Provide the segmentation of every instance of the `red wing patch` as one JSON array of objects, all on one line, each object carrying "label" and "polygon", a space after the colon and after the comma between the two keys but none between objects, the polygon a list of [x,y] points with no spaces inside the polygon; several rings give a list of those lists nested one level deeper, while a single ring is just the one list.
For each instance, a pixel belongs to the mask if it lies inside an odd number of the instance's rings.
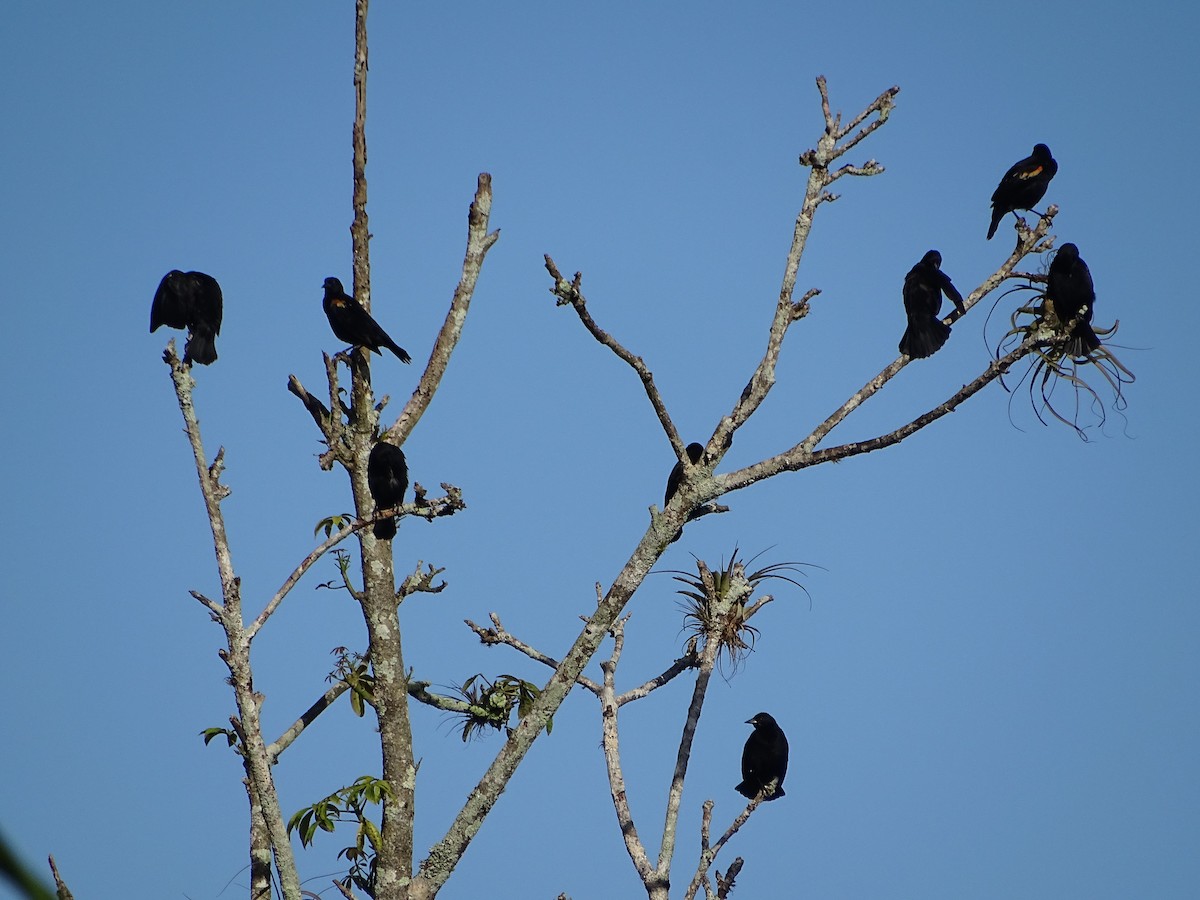
[{"label": "red wing patch", "polygon": [[1043,166],[1038,166],[1037,168],[1021,172],[1018,176],[1022,179],[1028,179],[1036,177],[1043,172]]}]

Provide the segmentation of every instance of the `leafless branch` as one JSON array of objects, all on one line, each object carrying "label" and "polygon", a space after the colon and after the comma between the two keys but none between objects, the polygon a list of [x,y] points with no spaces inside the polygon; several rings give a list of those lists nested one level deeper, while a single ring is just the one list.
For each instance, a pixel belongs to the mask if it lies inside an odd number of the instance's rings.
[{"label": "leafless branch", "polygon": [[387,431],[398,445],[402,445],[428,407],[444,375],[452,353],[461,335],[480,272],[487,253],[499,238],[499,231],[488,232],[492,195],[491,174],[481,173],[478,177],[477,190],[469,211],[467,245],[461,275],[446,318],[436,340],[425,370],[415,390],[397,419]]},{"label": "leafless branch", "polygon": [[873,160],[861,167],[848,167],[833,175],[829,174],[829,165],[886,120],[898,88],[894,87],[886,91],[856,117],[849,127],[855,127],[869,115],[877,111],[880,117],[851,142],[839,147],[837,142],[847,133],[839,128],[840,116],[836,120],[830,112],[827,88],[822,76],[817,81],[827,128],[815,147],[800,156],[800,163],[811,168],[803,201],[796,219],[792,242],[786,259],[783,279],[764,354],[730,414],[720,424],[714,438],[714,444],[728,443],[734,432],[744,424],[760,406],[773,386],[780,352],[789,326],[807,315],[810,302],[820,291],[812,288],[798,301],[793,302],[797,274],[818,207],[831,198],[824,189],[843,174],[872,175],[881,173],[884,169]]},{"label": "leafless branch", "polygon": [[717,892],[716,896],[717,900],[725,900],[734,887],[736,878],[740,872],[744,862],[741,857],[736,857],[724,874],[717,872]]},{"label": "leafless branch", "polygon": [[649,890],[653,890],[652,885],[661,882],[649,860],[644,846],[639,838],[628,801],[620,759],[620,754],[617,705],[614,685],[615,673],[624,646],[624,627],[628,617],[622,617],[615,622],[611,631],[614,641],[614,647],[609,659],[602,663],[603,685],[600,694],[603,742],[603,747],[612,800],[620,829],[628,852],[636,870]]},{"label": "leafless branch", "polygon": [[[468,619],[463,621],[480,639],[482,643],[489,646],[496,645],[507,645],[517,650],[533,660],[555,670],[561,665],[559,661],[535,649],[506,630],[495,612],[488,614],[493,627],[487,628],[479,625]],[[579,675],[576,680],[578,684],[597,696],[601,694],[601,687],[585,676]]]},{"label": "leafless branch", "polygon": [[[715,844],[710,845],[710,832],[713,801],[707,800],[703,803],[702,822],[701,854],[696,871],[684,895],[684,900],[694,900],[702,882],[707,879],[707,873],[722,848],[740,829],[763,801],[761,795],[749,801],[741,813],[735,818],[726,831]],[[729,871],[733,873],[733,865]]]},{"label": "leafless branch", "polygon": [[221,622],[224,613],[223,606],[197,591],[191,590],[189,594],[212,612],[214,621]]},{"label": "leafless branch", "polygon": [[343,680],[335,682],[299,718],[274,741],[266,747],[266,752],[271,764],[275,764],[279,757],[320,714],[333,705],[338,698],[349,689],[349,683]]},{"label": "leafless branch", "polygon": [[210,602],[205,604],[217,617],[226,634],[227,648],[220,653],[229,670],[239,715],[239,727],[247,776],[262,805],[262,813],[272,842],[281,890],[287,900],[298,900],[300,888],[295,863],[274,784],[261,728],[259,695],[253,689],[250,659],[250,640],[244,628],[239,579],[235,574],[227,533],[220,504],[229,491],[219,481],[223,465],[223,453],[219,453],[211,466],[206,465],[199,424],[192,398],[195,383],[189,366],[185,366],[177,356],[173,339],[164,354],[164,361],[168,365],[192,450],[198,478],[213,537],[214,549],[222,587],[222,604]]},{"label": "leafless branch", "polygon": [[[1033,348],[1027,342],[1011,353],[990,364],[979,377],[955,393],[944,402],[901,428],[872,440],[856,442],[817,453],[815,449],[831,431],[856,409],[873,396],[910,362],[908,356],[900,356],[853,394],[806,438],[787,451],[737,471],[714,477],[713,496],[740,489],[783,471],[795,471],[823,462],[840,459],[892,445],[955,409],[959,404],[1005,372]],[[964,308],[967,312],[1004,281],[1022,259],[1030,253],[1041,252],[1058,207],[1051,206],[1034,229],[1024,231],[1021,239],[1006,261],[964,299]],[[955,309],[943,320],[951,324],[963,315]]]},{"label": "leafless branch", "polygon": [[60,874],[53,855],[48,858],[49,864],[56,887],[56,892],[58,900],[73,900],[73,895]]},{"label": "leafless branch", "polygon": [[696,649],[696,641],[693,637],[688,643],[684,655],[677,659],[662,673],[639,686],[624,692],[614,699],[618,707],[643,698],[655,690],[665,685],[684,672],[696,668],[700,665],[700,657]]},{"label": "leafless branch", "polygon": [[558,298],[557,305],[570,305],[576,312],[584,326],[600,344],[607,347],[619,358],[630,366],[638,376],[661,424],[677,455],[684,456],[684,445],[654,382],[653,375],[641,357],[633,354],[620,344],[617,340],[598,325],[588,312],[586,302],[581,290],[582,273],[576,272],[572,282],[567,282],[548,253],[544,258],[546,268],[554,282],[551,292]]},{"label": "leafless branch", "polygon": [[330,410],[319,400],[307,392],[296,375],[289,375],[287,387],[290,392],[299,398],[312,417],[322,433],[328,435],[330,428]]}]

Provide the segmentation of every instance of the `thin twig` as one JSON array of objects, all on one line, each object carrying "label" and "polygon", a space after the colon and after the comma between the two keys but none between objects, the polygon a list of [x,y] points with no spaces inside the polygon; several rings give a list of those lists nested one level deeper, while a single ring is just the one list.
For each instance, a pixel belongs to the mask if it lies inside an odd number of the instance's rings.
[{"label": "thin twig", "polygon": [[[464,620],[465,624],[479,637],[482,643],[489,646],[500,644],[512,647],[535,661],[556,671],[560,665],[559,661],[535,649],[506,630],[502,624],[498,615],[494,612],[489,614],[489,618],[492,623],[493,628],[485,628],[468,619]],[[601,694],[601,686],[581,674],[575,682],[597,696]]]},{"label": "thin twig", "polygon": [[643,698],[655,690],[665,685],[682,673],[698,667],[700,663],[700,657],[696,650],[696,643],[693,638],[689,643],[684,655],[674,661],[664,672],[640,685],[622,693],[614,699],[618,707]]},{"label": "thin twig", "polygon": [[642,358],[632,353],[619,343],[614,337],[599,326],[588,312],[586,302],[581,290],[582,273],[576,272],[572,282],[567,282],[548,253],[544,258],[546,268],[554,282],[551,292],[558,298],[558,305],[570,305],[576,312],[585,327],[599,343],[607,347],[619,358],[631,367],[639,377],[649,400],[677,456],[683,458],[685,448],[654,381],[653,375]]},{"label": "thin twig", "polygon": [[[748,802],[746,806],[715,844],[709,845],[707,826],[702,841],[702,850],[695,874],[684,895],[684,900],[694,900],[702,881],[707,878],[707,873],[720,851],[748,820],[763,801],[761,794]],[[711,823],[712,800],[705,801],[705,814]]]}]

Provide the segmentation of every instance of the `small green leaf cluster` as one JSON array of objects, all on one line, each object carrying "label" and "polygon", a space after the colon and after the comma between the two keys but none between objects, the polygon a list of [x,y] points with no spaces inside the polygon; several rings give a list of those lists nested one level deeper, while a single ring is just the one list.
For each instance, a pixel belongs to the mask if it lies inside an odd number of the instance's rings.
[{"label": "small green leaf cluster", "polygon": [[378,826],[365,815],[367,805],[378,805],[387,797],[395,797],[388,782],[366,774],[355,780],[352,785],[342,788],[321,800],[296,812],[287,823],[288,834],[298,833],[303,846],[309,846],[318,830],[333,832],[338,821],[354,821],[358,825],[355,844],[342,849],[338,855],[351,863],[345,886],[353,885],[373,898],[377,850],[382,838]]},{"label": "small green leaf cluster", "polygon": [[[540,693],[540,689],[534,684],[509,674],[498,675],[493,682],[480,673],[472,676],[455,690],[471,705],[469,710],[461,714],[463,720],[462,739],[464,743],[484,727],[511,731],[508,722],[513,711],[517,712],[518,718],[524,717]],[[546,728],[547,733],[552,732],[553,722],[552,718],[547,721]]]}]

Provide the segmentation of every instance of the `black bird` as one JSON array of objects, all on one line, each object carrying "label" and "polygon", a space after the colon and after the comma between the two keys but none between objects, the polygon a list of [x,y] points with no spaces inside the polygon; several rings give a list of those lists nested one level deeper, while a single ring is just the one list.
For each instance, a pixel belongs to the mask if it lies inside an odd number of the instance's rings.
[{"label": "black bird", "polygon": [[1095,297],[1093,282],[1088,266],[1079,255],[1078,247],[1072,243],[1064,243],[1053,258],[1049,269],[1045,300],[1064,329],[1073,319],[1079,318],[1070,334],[1066,349],[1073,358],[1083,358],[1102,345],[1091,326]]},{"label": "black bird", "polygon": [[1031,155],[1015,164],[1006,172],[992,196],[992,218],[987,237],[989,241],[994,235],[1000,221],[1007,213],[1019,210],[1030,210],[1044,197],[1050,181],[1059,169],[1047,145],[1039,143],[1035,145]]},{"label": "black bird", "polygon": [[[400,505],[408,485],[408,474],[405,456],[401,448],[380,439],[372,449],[368,461],[367,477],[369,490],[378,509],[387,509]],[[375,537],[382,540],[391,540],[397,532],[395,518],[378,521],[373,528]]]},{"label": "black bird", "polygon": [[764,797],[764,802],[784,796],[783,784],[788,762],[788,745],[786,737],[772,716],[762,711],[746,722],[755,728],[745,744],[742,759],[742,781],[734,789],[751,800],[762,791],[767,784],[777,779],[773,793]]},{"label": "black bird", "polygon": [[193,362],[208,366],[218,358],[215,343],[222,322],[223,306],[222,292],[217,281],[209,275],[195,271],[185,273],[179,270],[171,270],[161,280],[152,303],[150,326],[151,333],[162,325],[189,330],[183,361],[190,366]]},{"label": "black bird", "polygon": [[378,354],[381,347],[386,347],[404,363],[411,363],[411,358],[408,353],[394,342],[382,328],[354,298],[346,294],[339,279],[329,276],[324,281],[323,307],[335,336],[351,345],[363,347]]},{"label": "black bird", "polygon": [[908,325],[899,343],[899,351],[914,359],[927,358],[943,346],[950,335],[951,328],[939,319],[943,291],[961,313],[965,312],[964,301],[948,276],[939,269],[943,258],[937,250],[930,250],[906,275],[903,287],[903,298],[908,320]]},{"label": "black bird", "polygon": [[[681,485],[684,474],[684,467],[682,461],[677,461],[670,473],[667,482],[664,500],[664,507],[669,504]],[[697,464],[702,457],[705,449],[703,445],[693,442],[686,447],[686,453],[688,458],[693,465]],[[682,536],[682,528],[674,536],[669,543],[674,543]]]}]

